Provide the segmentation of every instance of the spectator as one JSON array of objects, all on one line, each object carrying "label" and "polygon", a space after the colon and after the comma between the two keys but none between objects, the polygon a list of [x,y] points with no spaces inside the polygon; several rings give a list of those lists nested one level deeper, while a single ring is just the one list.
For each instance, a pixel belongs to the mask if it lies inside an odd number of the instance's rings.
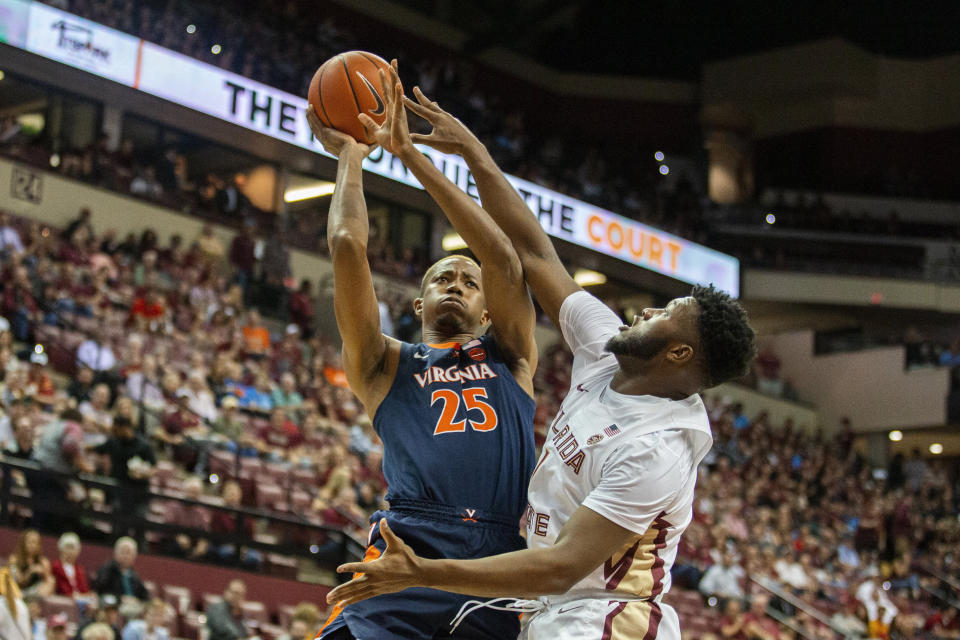
[{"label": "spectator", "polygon": [[149,598],[149,594],[143,583],[134,569],[137,556],[137,543],[130,537],[121,537],[115,542],[113,558],[105,563],[99,570],[93,580],[94,591],[102,596],[111,595],[120,600],[132,598],[143,602]]},{"label": "spectator", "polygon": [[108,624],[100,622],[96,622],[85,627],[79,635],[80,640],[116,640],[116,633],[113,627]]},{"label": "spectator", "polygon": [[163,333],[166,329],[169,316],[169,312],[166,307],[164,299],[161,293],[155,289],[151,289],[144,294],[135,298],[130,310],[130,322],[136,330],[149,333]]},{"label": "spectator", "polygon": [[289,450],[302,444],[303,440],[299,430],[295,424],[289,420],[286,409],[280,407],[274,409],[271,413],[269,424],[261,428],[258,433],[258,448],[264,453],[269,454],[274,460],[282,460]]},{"label": "spectator", "polygon": [[[209,531],[211,517],[208,509],[198,504],[188,504],[180,502],[174,502],[168,507],[165,522],[185,529],[199,529],[203,531]],[[165,543],[165,547],[169,553],[193,559],[203,558],[207,554],[209,546],[207,539],[201,536],[179,533]],[[194,501],[199,501],[203,495],[203,484],[198,476],[190,476],[183,484],[184,498]]]},{"label": "spectator", "polygon": [[110,462],[110,476],[119,482],[116,498],[116,506],[121,513],[144,516],[148,503],[147,497],[149,486],[149,478],[153,475],[156,459],[153,449],[144,438],[136,434],[130,420],[125,418],[117,418],[113,427],[113,437],[93,448],[96,453],[106,455]]},{"label": "spectator", "polygon": [[128,374],[125,385],[125,392],[127,397],[152,409],[158,409],[165,404],[160,382],[156,357],[152,354],[144,354],[140,369]]},{"label": "spectator", "polygon": [[891,625],[898,614],[899,610],[890,599],[884,589],[880,588],[875,580],[869,578],[858,586],[856,592],[856,598],[866,609],[868,633],[871,638],[888,638]]},{"label": "spectator", "polygon": [[291,617],[289,625],[285,633],[276,640],[303,640],[306,638],[312,638],[317,632],[317,628],[320,617],[320,613],[315,605],[308,603],[300,603],[295,609]]},{"label": "spectator", "polygon": [[124,628],[121,636],[122,640],[169,640],[170,632],[164,625],[167,604],[162,599],[152,599],[147,603],[142,620],[131,620]]},{"label": "spectator", "polygon": [[14,418],[14,440],[2,453],[7,456],[24,460],[34,459],[35,431],[28,416]]},{"label": "spectator", "polygon": [[197,416],[205,421],[212,422],[217,419],[218,413],[214,395],[208,386],[204,375],[202,371],[194,370],[188,376],[186,390],[189,398],[188,407]]},{"label": "spectator", "polygon": [[89,401],[85,401],[77,407],[84,419],[95,425],[97,430],[102,433],[109,432],[113,424],[114,417],[109,408],[111,396],[110,389],[107,384],[101,383],[94,387]]},{"label": "spectator", "polygon": [[722,637],[737,640],[746,640],[747,636],[745,632],[746,618],[742,610],[741,600],[737,598],[730,598],[726,603],[724,607],[724,613],[721,623],[720,632]]},{"label": "spectator", "polygon": [[865,622],[866,616],[865,610],[854,598],[848,598],[844,603],[842,609],[837,611],[830,619],[831,626],[835,629],[849,637],[865,637],[867,630]]},{"label": "spectator", "polygon": [[20,591],[8,568],[0,568],[0,638],[15,640],[19,638],[29,640],[32,635],[32,628],[29,611],[21,596]]},{"label": "spectator", "polygon": [[246,296],[249,282],[253,274],[256,262],[255,251],[255,243],[252,233],[252,228],[250,224],[244,224],[232,241],[229,253],[229,260],[235,272],[237,281]]},{"label": "spectator", "polygon": [[95,373],[91,368],[84,366],[79,366],[76,375],[71,381],[68,386],[67,391],[68,396],[73,399],[78,405],[84,402],[88,402],[91,398],[94,383]]},{"label": "spectator", "polygon": [[21,254],[25,250],[19,233],[10,223],[10,216],[8,212],[4,211],[0,211],[0,256],[6,256],[12,254]]},{"label": "spectator", "polygon": [[57,595],[62,595],[79,599],[89,599],[92,594],[87,578],[86,568],[76,562],[81,549],[80,540],[76,533],[69,532],[61,535],[58,544],[59,558],[52,563],[51,571],[55,581],[55,591]]},{"label": "spectator", "polygon": [[752,640],[779,640],[780,636],[779,624],[766,613],[769,603],[769,596],[764,593],[756,593],[751,599],[749,611],[745,614],[743,629],[747,639]]},{"label": "spectator", "polygon": [[[210,529],[212,534],[241,535],[247,538],[252,538],[254,533],[253,520],[249,517],[244,519],[244,528],[242,532],[237,529],[237,519],[235,515],[226,511],[218,510],[212,515]],[[235,481],[231,480],[224,483],[221,495],[223,506],[233,509],[242,509],[242,491],[240,485]],[[216,560],[223,561],[230,561],[236,554],[236,545],[232,543],[219,543],[211,547],[211,557]],[[249,567],[257,567],[263,558],[258,551],[241,547],[240,552],[240,559],[243,564]]]},{"label": "spectator", "polygon": [[311,292],[311,282],[306,279],[302,279],[299,287],[295,292],[291,293],[288,302],[288,312],[290,321],[298,326],[302,335],[308,337],[312,334],[313,310],[313,302]]},{"label": "spectator", "polygon": [[94,230],[91,221],[92,214],[89,208],[85,207],[80,210],[77,218],[73,219],[64,229],[62,235],[64,239],[73,238],[77,231],[82,228],[88,237],[94,237]]},{"label": "spectator", "polygon": [[206,627],[209,632],[209,640],[245,640],[253,637],[242,617],[242,604],[246,595],[246,586],[242,580],[236,579],[228,584],[223,596],[222,600],[212,603],[208,608],[206,613],[207,617]]},{"label": "spectator", "polygon": [[188,389],[178,389],[176,393],[176,408],[164,416],[161,427],[154,434],[159,441],[171,446],[174,460],[192,469],[201,467],[204,462],[203,455],[205,448],[202,440],[208,431],[201,421],[200,417],[192,411],[189,406],[192,396]]},{"label": "spectator", "polygon": [[47,617],[44,637],[47,640],[68,640],[67,630],[68,618],[66,614],[62,613],[58,613]]},{"label": "spectator", "polygon": [[731,552],[723,551],[721,563],[715,564],[706,570],[698,586],[699,591],[706,596],[717,596],[723,598],[741,599],[745,594],[740,583],[745,575],[743,569],[735,561]]},{"label": "spectator", "polygon": [[247,426],[247,420],[240,415],[238,408],[238,400],[233,396],[226,396],[222,402],[220,415],[213,425],[212,430],[215,436],[230,452],[236,452],[237,448],[241,448],[241,455],[250,456],[257,456],[254,440],[244,434]]},{"label": "spectator", "polygon": [[9,557],[8,564],[12,576],[21,592],[25,594],[36,594],[42,596],[47,596],[53,594],[55,584],[50,563],[43,555],[40,535],[36,530],[28,529],[19,536],[15,552]]},{"label": "spectator", "polygon": [[283,408],[289,411],[294,411],[299,409],[303,403],[303,398],[297,390],[296,383],[296,379],[293,373],[289,371],[281,375],[280,386],[274,389],[271,395],[273,407],[278,408]]},{"label": "spectator", "polygon": [[197,238],[196,242],[206,265],[213,272],[219,272],[221,264],[225,261],[226,255],[226,250],[223,244],[217,236],[211,224],[208,223],[203,226],[200,234]]},{"label": "spectator", "polygon": [[268,329],[263,326],[259,312],[253,309],[248,312],[246,324],[242,327],[242,331],[244,338],[244,347],[245,351],[248,356],[261,357],[268,355],[270,351],[270,337]]},{"label": "spectator", "polygon": [[87,367],[97,374],[112,371],[117,366],[117,360],[110,346],[100,337],[94,336],[84,341],[78,348],[77,353],[77,365],[80,367]]}]

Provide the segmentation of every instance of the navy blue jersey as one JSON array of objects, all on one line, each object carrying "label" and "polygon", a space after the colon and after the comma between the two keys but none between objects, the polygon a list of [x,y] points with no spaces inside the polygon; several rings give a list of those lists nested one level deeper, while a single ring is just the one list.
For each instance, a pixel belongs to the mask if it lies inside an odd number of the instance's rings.
[{"label": "navy blue jersey", "polygon": [[518,522],[526,505],[527,486],[535,461],[533,426],[535,402],[518,384],[505,362],[493,336],[487,335],[462,345],[402,344],[397,373],[390,390],[376,412],[373,424],[384,445],[383,471],[388,483],[387,500],[418,500],[500,514]]}]

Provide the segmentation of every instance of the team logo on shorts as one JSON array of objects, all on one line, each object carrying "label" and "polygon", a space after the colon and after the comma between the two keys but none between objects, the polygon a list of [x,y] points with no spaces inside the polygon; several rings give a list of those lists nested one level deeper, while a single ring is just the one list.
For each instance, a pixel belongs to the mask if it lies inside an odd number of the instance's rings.
[{"label": "team logo on shorts", "polygon": [[604,436],[601,434],[597,434],[590,437],[587,441],[588,446],[596,444],[603,440]]},{"label": "team logo on shorts", "polygon": [[480,348],[473,348],[467,353],[471,358],[477,361],[482,362],[486,357],[486,353],[484,349]]}]

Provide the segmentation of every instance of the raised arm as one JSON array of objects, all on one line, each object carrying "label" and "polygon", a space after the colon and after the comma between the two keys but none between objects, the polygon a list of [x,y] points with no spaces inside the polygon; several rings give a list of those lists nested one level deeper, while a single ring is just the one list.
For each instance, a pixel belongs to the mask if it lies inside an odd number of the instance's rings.
[{"label": "raised arm", "polygon": [[364,115],[360,119],[385,149],[400,158],[440,207],[481,263],[485,303],[500,346],[513,361],[514,374],[527,392],[533,396],[533,378],[538,354],[534,338],[535,313],[526,285],[520,261],[508,238],[477,203],[443,175],[429,159],[414,147],[408,130],[402,90],[396,70],[392,68],[389,79],[381,72],[388,117],[381,126]]},{"label": "raised arm", "polygon": [[[362,189],[362,162],[371,149],[343,133],[323,127],[310,107],[307,117],[313,132],[329,152],[338,157],[336,183],[328,214],[327,239],[334,269],[334,310],[342,342],[344,370],[351,387],[372,417],[384,394],[381,378],[391,369],[388,365],[389,345],[396,342],[381,334],[379,310],[367,256],[369,227],[366,204]],[[395,373],[397,358],[393,358],[392,368]]]},{"label": "raised arm", "polygon": [[482,144],[462,122],[425,97],[418,87],[413,89],[418,101],[405,99],[406,106],[432,124],[434,130],[428,135],[412,134],[413,141],[426,144],[444,153],[456,153],[464,158],[475,180],[484,209],[510,240],[520,260],[526,280],[541,306],[557,327],[560,307],[566,297],[580,289],[561,262],[550,239],[519,194],[509,182]]}]

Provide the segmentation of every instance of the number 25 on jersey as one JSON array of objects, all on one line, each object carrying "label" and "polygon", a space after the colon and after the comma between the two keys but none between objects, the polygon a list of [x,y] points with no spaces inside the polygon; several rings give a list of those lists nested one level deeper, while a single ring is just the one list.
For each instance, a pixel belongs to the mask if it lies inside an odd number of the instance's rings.
[{"label": "number 25 on jersey", "polygon": [[[443,403],[441,414],[435,426],[434,435],[466,431],[468,421],[471,428],[476,431],[485,432],[494,430],[498,424],[498,416],[493,407],[485,401],[487,390],[482,387],[475,387],[462,389],[462,400],[460,394],[450,389],[436,389],[431,396],[431,407],[439,401]],[[465,406],[468,418],[455,421],[462,401]],[[480,420],[476,420],[471,417],[472,410]]]}]

